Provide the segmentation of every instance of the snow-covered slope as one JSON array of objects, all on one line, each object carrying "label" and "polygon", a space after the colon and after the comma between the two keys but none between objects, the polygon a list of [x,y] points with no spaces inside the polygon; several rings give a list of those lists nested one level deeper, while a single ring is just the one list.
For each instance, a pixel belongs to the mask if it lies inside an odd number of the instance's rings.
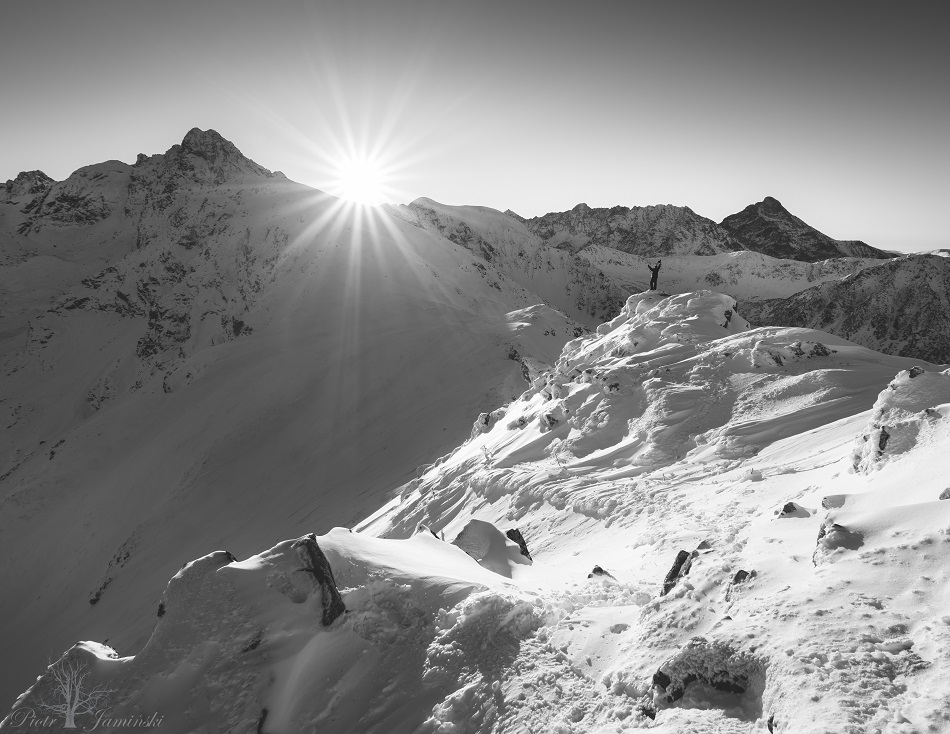
[{"label": "snow-covered slope", "polygon": [[950,363],[950,263],[946,258],[935,255],[913,255],[894,259],[860,270],[846,277],[822,283],[785,298],[765,300],[748,304],[749,318],[759,324],[779,323],[825,330],[888,353],[916,357],[938,363]]},{"label": "snow-covered slope", "polygon": [[622,305],[629,292],[617,287],[586,259],[574,256],[568,251],[550,246],[529,230],[520,219],[486,207],[449,206],[422,197],[407,206],[390,207],[389,211],[418,227],[439,235],[467,249],[572,318],[592,327],[611,317]]},{"label": "snow-covered slope", "polygon": [[819,331],[797,328],[749,328],[730,296],[703,291],[668,297],[654,292],[632,296],[617,318],[567,345],[556,364],[518,399],[478,417],[469,440],[402,487],[385,506],[355,527],[283,542],[245,560],[214,552],[186,565],[150,603],[154,629],[142,649],[115,651],[93,642],[74,647],[27,692],[1,728],[14,731],[28,710],[45,711],[61,697],[55,676],[70,669],[86,672],[85,690],[102,694],[81,721],[89,725],[97,716],[142,721],[161,715],[163,731],[297,732],[613,732],[644,727],[660,732],[939,732],[948,725],[947,673],[950,656],[950,581],[945,562],[950,535],[946,447],[950,437],[950,373],[901,357],[882,355]]},{"label": "snow-covered slope", "polygon": [[813,228],[784,208],[780,202],[772,197],[766,197],[763,201],[752,204],[741,211],[725,218],[720,224],[747,248],[778,258],[813,262],[830,258],[849,257],[887,259],[893,255],[859,241],[853,240],[843,241],[835,240]]},{"label": "snow-covered slope", "polygon": [[531,375],[551,364],[566,341],[584,329],[469,251],[379,211],[355,208],[257,166],[215,132],[195,130],[165,154],[82,169],[61,184],[51,184],[38,214],[6,213],[26,227],[18,262],[0,268],[3,303],[0,318],[0,539],[0,658],[19,662],[0,666],[0,699],[5,707],[28,684],[37,666],[78,638],[106,638],[123,652],[137,650],[146,639],[157,592],[181,564],[221,545],[245,557],[278,539],[351,523],[375,510],[393,488],[467,437],[473,417],[521,393]]},{"label": "snow-covered slope", "polygon": [[[749,250],[728,250],[734,244],[712,223],[686,209],[670,207],[591,209],[582,204],[570,212],[528,220],[482,207],[451,207],[423,199],[394,210],[405,219],[464,246],[552,304],[590,325],[593,315],[604,316],[623,294],[639,292],[649,286],[650,266],[662,255],[659,288],[664,293],[684,293],[710,287],[731,294],[759,324],[816,327],[876,350],[940,362],[950,361],[943,345],[950,330],[943,313],[947,308],[941,265],[929,275],[915,275],[927,284],[916,300],[904,286],[908,277],[895,277],[894,269],[872,248],[848,248],[822,235],[791,215],[770,198],[753,211],[771,217],[755,236],[774,244],[773,252],[785,252],[788,260]],[[880,295],[872,287],[865,288],[867,299],[841,294],[853,283],[868,283],[881,279]],[[934,318],[909,318],[916,313],[934,313]],[[851,252],[864,252],[866,257],[842,256]],[[877,274],[857,277],[867,267]],[[807,296],[818,284],[820,297]],[[874,295],[875,304],[867,308],[865,302]],[[841,301],[834,309],[825,308],[833,301]],[[900,305],[913,299],[910,309]]]},{"label": "snow-covered slope", "polygon": [[[666,293],[680,293],[711,288],[731,294],[741,303],[779,297],[787,297],[820,283],[844,278],[880,261],[867,259],[839,258],[812,263],[795,260],[781,260],[759,253],[744,250],[708,256],[675,256],[663,258],[657,286]],[[590,246],[578,254],[603,272],[615,284],[632,292],[640,292],[648,286],[650,278],[649,266],[655,263],[656,258],[641,257],[598,246]]]},{"label": "snow-covered slope", "polygon": [[697,214],[687,207],[667,205],[636,207],[591,208],[584,204],[579,204],[568,212],[551,213],[524,221],[527,227],[549,245],[563,248],[571,252],[577,252],[592,245],[612,248],[627,253],[649,257],[679,255],[708,255],[745,249],[732,235],[714,222]]}]

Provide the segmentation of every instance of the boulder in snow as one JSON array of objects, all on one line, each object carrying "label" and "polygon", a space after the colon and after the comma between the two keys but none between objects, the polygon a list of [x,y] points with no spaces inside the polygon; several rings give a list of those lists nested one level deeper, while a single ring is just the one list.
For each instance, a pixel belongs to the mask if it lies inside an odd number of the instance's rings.
[{"label": "boulder in snow", "polygon": [[691,566],[693,559],[699,554],[696,550],[691,554],[682,549],[677,555],[671,568],[665,577],[661,596],[667,595],[674,587],[679,579],[687,575]]},{"label": "boulder in snow", "polygon": [[739,569],[734,576],[732,581],[729,586],[726,593],[726,601],[730,601],[733,597],[736,591],[736,588],[749,582],[757,576],[755,569],[749,572]]},{"label": "boulder in snow", "polygon": [[462,549],[484,567],[503,576],[511,577],[511,565],[516,564],[532,564],[531,560],[523,555],[518,544],[506,537],[499,529],[489,522],[474,519],[469,521],[452,543]]},{"label": "boulder in snow", "polygon": [[813,563],[817,566],[820,561],[834,551],[840,548],[855,550],[861,547],[864,543],[863,533],[855,529],[849,528],[834,522],[830,518],[826,518],[819,530],[816,549],[813,554]]},{"label": "boulder in snow", "polygon": [[788,502],[783,507],[779,513],[779,517],[782,518],[792,517],[799,518],[809,517],[811,514],[807,509],[794,502]]}]

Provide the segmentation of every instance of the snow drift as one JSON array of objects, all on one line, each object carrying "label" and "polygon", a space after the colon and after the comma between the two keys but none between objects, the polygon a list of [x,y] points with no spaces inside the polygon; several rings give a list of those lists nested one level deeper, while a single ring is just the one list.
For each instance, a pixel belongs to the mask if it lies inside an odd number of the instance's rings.
[{"label": "snow drift", "polygon": [[[282,543],[242,562],[221,551],[186,566],[168,585],[152,635],[139,653],[123,657],[93,642],[74,647],[21,698],[14,711],[41,707],[55,684],[55,666],[74,659],[90,670],[89,686],[109,693],[97,706],[115,718],[162,714],[167,730],[188,731],[211,726],[236,731],[470,732],[513,731],[601,732],[645,728],[661,731],[894,732],[945,728],[950,588],[944,561],[950,539],[950,502],[943,501],[950,429],[946,375],[930,365],[876,353],[822,333],[804,329],[750,329],[730,297],[709,291],[673,296],[650,292],[630,297],[619,317],[567,345],[554,365],[467,441],[400,489],[390,502],[355,528]],[[923,414],[913,439],[870,469],[853,460],[868,428]],[[314,578],[307,542],[324,554],[346,611],[328,620],[325,590]],[[533,562],[505,534],[516,525]]]}]

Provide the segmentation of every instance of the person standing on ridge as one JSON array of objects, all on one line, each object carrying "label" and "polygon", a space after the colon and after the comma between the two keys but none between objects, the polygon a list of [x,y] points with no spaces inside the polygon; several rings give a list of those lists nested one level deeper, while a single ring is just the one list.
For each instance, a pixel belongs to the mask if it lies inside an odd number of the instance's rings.
[{"label": "person standing on ridge", "polygon": [[658,260],[655,266],[647,265],[651,272],[650,290],[657,290],[657,284],[658,274],[661,266],[661,262],[662,261]]}]

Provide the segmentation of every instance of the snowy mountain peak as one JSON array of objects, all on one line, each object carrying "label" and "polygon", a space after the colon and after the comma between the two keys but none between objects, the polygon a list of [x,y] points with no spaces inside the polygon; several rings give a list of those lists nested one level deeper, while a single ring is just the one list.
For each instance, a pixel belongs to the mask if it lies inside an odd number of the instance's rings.
[{"label": "snowy mountain peak", "polygon": [[41,193],[49,189],[56,182],[40,170],[20,172],[15,179],[7,180],[5,184],[5,190],[8,199]]},{"label": "snowy mountain peak", "polygon": [[240,151],[230,142],[213,129],[203,131],[195,126],[186,134],[181,144],[183,149],[204,157],[210,157],[222,150],[232,154],[240,155]]},{"label": "snowy mountain peak", "polygon": [[748,249],[779,258],[813,262],[838,257],[857,257],[885,259],[893,255],[856,240],[842,241],[836,240],[819,231],[792,214],[774,197],[768,196],[761,201],[748,206],[740,212],[726,217],[720,224]]},{"label": "snowy mountain peak", "polygon": [[788,214],[787,210],[783,206],[780,201],[771,196],[767,196],[755,206],[761,207],[766,211],[784,213]]},{"label": "snowy mountain peak", "polygon": [[[212,129],[204,131],[194,127],[184,137],[181,144],[174,146],[165,153],[163,164],[174,171],[183,173],[196,182],[219,185],[226,182],[241,183],[249,179],[281,177],[248,158],[231,142]],[[139,158],[139,164],[147,162]]]}]

